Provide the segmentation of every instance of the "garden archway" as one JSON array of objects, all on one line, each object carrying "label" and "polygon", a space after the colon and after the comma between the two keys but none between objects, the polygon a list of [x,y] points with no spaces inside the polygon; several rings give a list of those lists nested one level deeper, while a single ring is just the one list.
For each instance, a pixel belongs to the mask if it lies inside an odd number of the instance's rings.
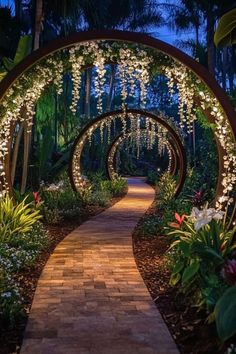
[{"label": "garden archway", "polygon": [[[235,146],[236,126],[235,113],[226,94],[220,87],[215,80],[206,69],[187,55],[170,45],[158,40],[143,34],[119,31],[98,31],[92,32],[77,33],[66,38],[57,39],[46,46],[34,52],[13,69],[0,84],[0,99],[2,102],[2,108],[1,117],[4,111],[4,123],[9,125],[13,119],[12,113],[4,103],[4,97],[11,98],[12,90],[14,91],[14,84],[20,76],[27,75],[28,70],[45,58],[52,54],[69,47],[86,42],[106,40],[131,43],[137,43],[162,53],[182,64],[184,67],[189,69],[191,73],[200,79],[199,88],[196,88],[195,96],[197,96],[196,100],[200,100],[200,105],[202,109],[210,109],[210,114],[215,125],[215,135],[221,146],[219,153],[219,173],[217,193],[217,207],[222,208],[224,204],[231,200],[231,193],[234,188],[236,181],[236,159]],[[0,168],[2,185],[1,189],[3,194],[11,189],[10,163],[9,159],[10,141],[10,128],[1,133],[6,136],[0,136],[0,143],[2,140],[0,159],[2,160]],[[236,209],[233,213],[236,214]]]},{"label": "garden archway", "polygon": [[[117,174],[114,166],[115,164],[114,160],[118,150],[120,146],[125,140],[129,139],[132,133],[131,132],[127,132],[126,134],[122,133],[117,137],[114,140],[111,144],[108,150],[106,162],[106,168],[107,174],[111,180],[113,176]],[[167,170],[171,175],[171,177],[175,175],[177,170],[178,156],[175,145],[171,140],[168,140],[165,145],[166,147],[169,158]]]},{"label": "garden archway", "polygon": [[174,145],[178,154],[179,168],[180,173],[179,176],[179,181],[177,186],[175,195],[177,196],[181,191],[183,187],[186,176],[187,170],[187,160],[185,150],[182,143],[181,139],[172,126],[165,120],[159,117],[159,115],[154,113],[138,109],[126,109],[125,112],[122,110],[118,110],[110,112],[105,113],[99,116],[95,119],[88,123],[81,131],[75,140],[74,144],[71,151],[70,161],[69,168],[69,174],[72,185],[75,191],[78,191],[83,185],[81,174],[80,161],[82,151],[86,141],[97,128],[108,119],[110,120],[118,117],[123,116],[125,120],[129,119],[129,114],[134,115],[140,115],[152,119],[159,124],[165,128],[170,136],[170,140],[174,141]]}]

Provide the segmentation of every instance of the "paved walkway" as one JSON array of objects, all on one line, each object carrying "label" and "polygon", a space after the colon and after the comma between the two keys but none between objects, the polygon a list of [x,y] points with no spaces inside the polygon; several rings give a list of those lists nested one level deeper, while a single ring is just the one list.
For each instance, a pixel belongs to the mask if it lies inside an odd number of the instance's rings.
[{"label": "paved walkway", "polygon": [[129,179],[129,189],[126,197],[109,209],[86,222],[66,237],[55,249],[43,271],[38,284],[24,338],[21,354],[178,354],[178,351],[137,269],[133,254],[131,234],[138,221],[153,201],[154,195],[153,189],[138,179]]}]

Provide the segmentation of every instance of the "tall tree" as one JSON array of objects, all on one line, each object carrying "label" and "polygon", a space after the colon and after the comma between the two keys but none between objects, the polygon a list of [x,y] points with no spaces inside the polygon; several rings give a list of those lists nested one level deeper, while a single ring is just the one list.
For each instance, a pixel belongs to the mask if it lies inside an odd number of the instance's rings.
[{"label": "tall tree", "polygon": [[216,52],[214,44],[214,34],[216,22],[222,14],[234,5],[236,5],[236,1],[230,2],[222,0],[178,0],[177,4],[170,1],[166,2],[165,6],[173,9],[172,11],[171,22],[174,22],[177,31],[182,31],[192,27],[196,32],[196,43],[198,42],[199,34],[199,30],[200,26],[204,28],[206,35],[205,39],[207,50],[207,59],[208,69],[211,73],[211,74],[215,75],[216,57]]}]

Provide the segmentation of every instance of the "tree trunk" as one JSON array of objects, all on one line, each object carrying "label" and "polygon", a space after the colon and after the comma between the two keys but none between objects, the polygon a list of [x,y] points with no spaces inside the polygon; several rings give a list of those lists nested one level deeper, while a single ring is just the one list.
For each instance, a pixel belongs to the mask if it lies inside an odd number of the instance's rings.
[{"label": "tree trunk", "polygon": [[208,65],[208,69],[210,73],[214,76],[215,76],[215,55],[214,36],[214,19],[213,14],[209,12],[207,16],[207,51]]},{"label": "tree trunk", "polygon": [[235,62],[235,58],[234,47],[231,47],[230,49],[229,47],[230,53],[228,72],[229,88],[229,90],[231,95],[233,95],[235,87],[234,82],[234,78],[235,74],[233,64]]},{"label": "tree trunk", "polygon": [[[28,168],[30,149],[31,145],[32,131],[32,127],[30,128],[31,130],[28,134],[27,131],[29,128],[28,129],[25,123],[24,125],[24,149],[23,170],[22,175],[21,190],[21,194],[24,194],[26,189],[28,174]],[[43,14],[43,0],[35,0],[35,16],[34,35],[33,50],[37,50],[39,48],[40,44],[40,36],[42,28]]]},{"label": "tree trunk", "polygon": [[22,17],[22,1],[20,0],[14,0],[15,8],[15,16],[17,20],[21,21]]},{"label": "tree trunk", "polygon": [[30,145],[31,139],[31,135],[32,129],[30,133],[28,131],[27,124],[28,123],[24,122],[24,148],[23,165],[22,178],[21,185],[21,189],[20,191],[22,195],[25,193],[26,189],[28,173],[29,157],[30,148],[31,144]]},{"label": "tree trunk", "polygon": [[34,39],[33,50],[37,50],[40,46],[40,37],[42,28],[43,16],[43,0],[36,0],[35,3],[35,18],[34,35]]},{"label": "tree trunk", "polygon": [[19,151],[20,144],[23,133],[24,127],[23,129],[23,125],[21,122],[19,130],[16,137],[14,146],[12,158],[11,171],[11,177],[12,185],[14,185],[15,177],[16,168],[18,155]]},{"label": "tree trunk", "polygon": [[227,79],[226,75],[227,73],[227,69],[228,55],[227,48],[223,48],[222,55],[222,86],[225,91],[226,91],[227,87],[226,79]]},{"label": "tree trunk", "polygon": [[195,25],[195,29],[196,41],[196,50],[199,46],[199,26],[197,25]]}]

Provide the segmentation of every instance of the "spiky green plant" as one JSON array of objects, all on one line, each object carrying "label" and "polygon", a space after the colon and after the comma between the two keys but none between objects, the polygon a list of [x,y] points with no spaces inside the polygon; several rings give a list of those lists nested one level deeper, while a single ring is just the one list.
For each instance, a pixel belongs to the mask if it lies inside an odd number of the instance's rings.
[{"label": "spiky green plant", "polygon": [[31,204],[26,204],[26,198],[18,204],[14,203],[13,199],[8,196],[0,200],[0,242],[11,242],[11,240],[18,236],[26,233],[32,230],[33,225],[41,218],[40,211],[33,209]]}]

